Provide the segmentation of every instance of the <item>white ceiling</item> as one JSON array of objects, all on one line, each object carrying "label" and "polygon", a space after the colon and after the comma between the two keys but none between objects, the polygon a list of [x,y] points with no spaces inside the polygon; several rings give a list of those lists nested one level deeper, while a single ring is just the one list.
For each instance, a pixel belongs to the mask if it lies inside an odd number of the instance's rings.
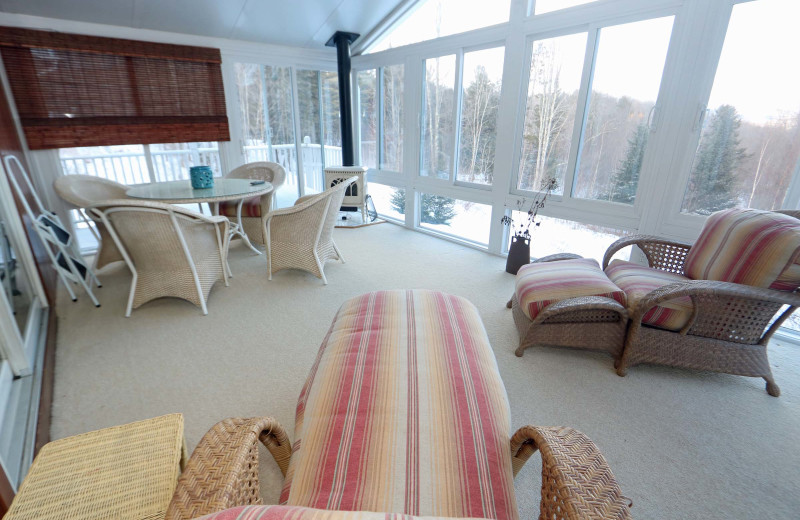
[{"label": "white ceiling", "polygon": [[310,48],[321,48],[335,31],[341,30],[365,35],[395,8],[402,0],[70,0],[0,0],[0,11],[45,17],[147,29]]}]

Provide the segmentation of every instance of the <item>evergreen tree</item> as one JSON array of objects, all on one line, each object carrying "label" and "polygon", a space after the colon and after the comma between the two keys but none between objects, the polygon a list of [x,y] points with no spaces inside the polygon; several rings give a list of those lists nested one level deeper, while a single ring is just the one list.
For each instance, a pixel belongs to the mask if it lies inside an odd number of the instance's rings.
[{"label": "evergreen tree", "polygon": [[719,210],[735,206],[737,201],[737,168],[746,156],[745,148],[740,147],[739,131],[741,124],[741,118],[734,107],[730,105],[721,105],[710,117],[707,128],[699,144],[692,171],[689,192],[691,196],[687,209],[691,212],[709,214]]},{"label": "evergreen tree", "polygon": [[[442,196],[427,194],[421,194],[421,205],[420,218],[421,222],[431,224],[442,224],[449,225],[450,221],[455,215],[455,200],[451,198]],[[390,199],[390,203],[393,208],[401,214],[405,214],[405,190],[396,189]]]},{"label": "evergreen tree", "polygon": [[630,204],[634,203],[643,158],[649,133],[649,126],[644,122],[639,124],[634,133],[628,140],[628,147],[625,156],[614,173],[611,185],[611,189],[608,195],[608,200],[621,203]]}]

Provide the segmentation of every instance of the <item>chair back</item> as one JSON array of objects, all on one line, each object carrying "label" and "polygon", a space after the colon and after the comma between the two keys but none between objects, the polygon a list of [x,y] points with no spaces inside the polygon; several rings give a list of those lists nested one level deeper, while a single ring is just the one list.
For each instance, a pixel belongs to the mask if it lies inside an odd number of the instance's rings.
[{"label": "chair back", "polygon": [[55,180],[53,184],[55,191],[63,200],[77,208],[83,208],[100,204],[110,200],[127,199],[126,191],[130,188],[123,184],[110,180],[90,175],[77,175],[64,175]]},{"label": "chair back", "polygon": [[323,195],[330,198],[330,202],[323,220],[322,231],[320,238],[320,243],[331,239],[334,226],[340,210],[347,188],[352,184],[357,181],[358,176],[352,176],[323,192]]},{"label": "chair back", "polygon": [[163,269],[167,271],[177,264],[184,264],[191,259],[193,251],[221,251],[224,238],[219,232],[214,222],[201,214],[187,209],[165,203],[127,199],[105,201],[92,209],[92,213],[104,221],[124,256],[138,269],[149,270]]},{"label": "chair back", "polygon": [[225,178],[244,179],[263,180],[272,184],[276,190],[283,185],[286,179],[286,171],[283,166],[277,163],[265,161],[247,163],[238,167],[226,174]]},{"label": "chair back", "polygon": [[767,288],[793,291],[800,286],[800,220],[789,214],[751,209],[735,208],[714,213],[707,220],[698,239],[687,254],[684,267],[685,274],[692,279],[722,281]]}]

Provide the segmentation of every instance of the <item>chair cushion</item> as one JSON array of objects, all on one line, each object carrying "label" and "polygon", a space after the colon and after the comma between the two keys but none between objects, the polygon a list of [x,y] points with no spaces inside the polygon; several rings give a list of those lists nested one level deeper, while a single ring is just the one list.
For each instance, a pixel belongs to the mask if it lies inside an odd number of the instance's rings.
[{"label": "chair cushion", "polygon": [[[242,208],[242,217],[261,217],[261,196],[256,196],[244,200]],[[237,215],[237,207],[238,201],[227,201],[219,203],[219,215],[235,218]]]},{"label": "chair cushion", "polygon": [[428,520],[441,519],[445,518],[428,516],[423,517],[388,513],[361,511],[355,511],[323,510],[297,506],[259,505],[261,506],[241,506],[204,516],[196,520]]},{"label": "chair cushion", "polygon": [[796,265],[800,252],[800,220],[789,216],[766,211],[747,209],[733,209],[717,212],[708,218],[698,239],[687,254],[684,270],[686,276],[693,279],[714,280],[785,290],[793,290],[800,286],[800,267]]},{"label": "chair cushion", "polygon": [[518,520],[509,448],[510,412],[507,397],[488,338],[476,308],[464,298],[426,290],[373,292],[351,299],[340,308],[309,375],[297,404],[294,450],[281,494],[280,504],[349,511],[378,511],[416,515]]},{"label": "chair cushion", "polygon": [[[657,288],[677,282],[690,280],[686,276],[650,268],[645,266],[617,259],[612,261],[605,271],[609,278],[624,291],[627,296],[629,310],[633,310],[644,296]],[[670,330],[680,330],[692,316],[693,308],[691,297],[681,297],[663,303],[653,308],[643,316],[642,323]]]},{"label": "chair cushion", "polygon": [[625,293],[604,274],[599,265],[594,259],[575,259],[529,264],[521,267],[517,274],[515,288],[517,299],[524,313],[532,320],[548,305],[566,299],[585,296],[602,296],[614,299],[624,306],[626,302]]}]

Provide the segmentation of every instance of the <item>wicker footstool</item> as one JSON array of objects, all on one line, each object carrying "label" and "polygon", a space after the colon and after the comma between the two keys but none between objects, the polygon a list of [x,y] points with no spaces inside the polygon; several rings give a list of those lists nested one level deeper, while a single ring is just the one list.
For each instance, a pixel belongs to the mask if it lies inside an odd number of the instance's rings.
[{"label": "wicker footstool", "polygon": [[67,520],[80,519],[154,520],[163,519],[174,492],[178,477],[186,461],[186,450],[183,431],[183,416],[179,413],[86,433],[48,443],[39,451],[4,520],[51,519]]},{"label": "wicker footstool", "polygon": [[[624,344],[628,315],[625,305],[625,294],[606,277],[595,261],[572,254],[558,254],[541,258],[519,270],[514,296],[508,301],[507,307],[512,309],[514,321],[519,333],[520,343],[514,354],[521,357],[526,349],[533,346],[547,346],[568,347],[608,352],[617,360],[621,356]],[[560,280],[557,285],[551,284],[552,279]]]}]

